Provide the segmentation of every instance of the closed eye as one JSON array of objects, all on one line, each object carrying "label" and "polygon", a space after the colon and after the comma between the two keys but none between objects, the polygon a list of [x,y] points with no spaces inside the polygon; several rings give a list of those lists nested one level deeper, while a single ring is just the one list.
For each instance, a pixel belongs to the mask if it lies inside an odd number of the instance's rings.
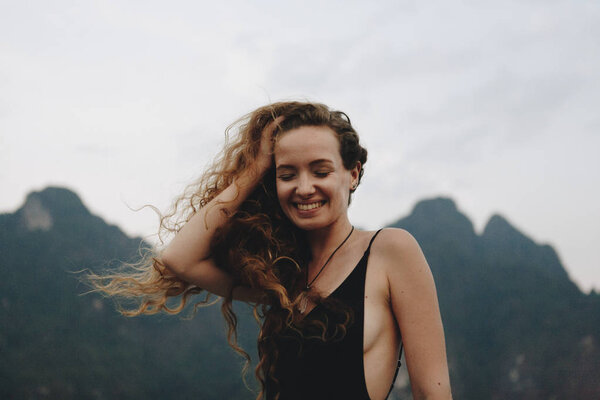
[{"label": "closed eye", "polygon": [[292,174],[283,174],[278,176],[278,179],[285,181],[289,181],[289,180],[293,179],[294,175]]},{"label": "closed eye", "polygon": [[327,171],[322,171],[324,172],[315,172],[315,175],[318,177],[322,178],[326,177],[331,173]]}]

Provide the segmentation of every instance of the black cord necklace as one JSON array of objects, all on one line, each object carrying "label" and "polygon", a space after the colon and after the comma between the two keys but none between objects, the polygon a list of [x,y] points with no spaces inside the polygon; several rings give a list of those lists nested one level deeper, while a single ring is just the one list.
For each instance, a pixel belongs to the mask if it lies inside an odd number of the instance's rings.
[{"label": "black cord necklace", "polygon": [[[331,254],[327,260],[321,268],[315,277],[308,283],[308,268],[306,268],[306,279],[307,283],[305,288],[306,292],[310,290],[311,286],[319,276],[326,266],[330,261],[335,254],[346,242],[350,237],[354,230],[354,226],[353,225],[350,232],[346,237]],[[304,297],[299,311],[303,314],[306,309],[307,301],[306,297]]]}]

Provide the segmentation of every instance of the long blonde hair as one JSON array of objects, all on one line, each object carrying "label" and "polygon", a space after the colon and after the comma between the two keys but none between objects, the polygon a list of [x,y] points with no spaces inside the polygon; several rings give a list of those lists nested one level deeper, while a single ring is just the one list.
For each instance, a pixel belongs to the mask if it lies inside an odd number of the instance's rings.
[{"label": "long blonde hair", "polygon": [[[251,287],[263,293],[267,303],[254,305],[254,316],[260,326],[258,345],[260,359],[254,373],[262,386],[256,400],[263,399],[266,377],[273,374],[278,353],[273,338],[287,328],[299,329],[308,324],[320,327],[322,340],[327,340],[326,327],[319,321],[302,320],[297,306],[304,296],[310,296],[312,301],[333,309],[345,308],[332,299],[325,299],[316,294],[308,294],[302,290],[305,278],[304,271],[311,257],[304,233],[290,222],[280,208],[276,193],[274,168],[270,169],[261,182],[239,208],[215,234],[210,245],[211,253],[216,265],[232,277],[235,287],[241,285]],[[241,118],[227,128],[225,146],[210,167],[175,200],[170,210],[164,215],[154,208],[160,217],[159,238],[164,245],[163,236],[175,234],[197,212],[232,183],[239,174],[251,165],[259,152],[262,133],[267,124],[279,116],[284,117],[275,135],[303,126],[327,126],[335,132],[340,142],[340,151],[345,169],[351,169],[360,161],[359,183],[362,176],[368,153],[359,143],[359,139],[348,118],[343,112],[331,110],[321,103],[279,102],[262,107]],[[97,291],[129,301],[133,301],[135,305],[119,309],[124,315],[131,316],[164,312],[175,314],[183,310],[191,296],[202,293],[203,289],[178,278],[165,267],[160,258],[160,250],[150,249],[136,264],[126,264],[121,271],[101,275],[91,274],[87,277]],[[228,327],[227,339],[231,347],[246,359],[243,371],[244,377],[250,364],[250,356],[237,344],[237,318],[232,309],[232,289],[223,300],[221,309]],[[196,303],[195,307],[208,304],[210,297],[208,292],[204,300]],[[350,317],[335,330],[344,332]]]}]

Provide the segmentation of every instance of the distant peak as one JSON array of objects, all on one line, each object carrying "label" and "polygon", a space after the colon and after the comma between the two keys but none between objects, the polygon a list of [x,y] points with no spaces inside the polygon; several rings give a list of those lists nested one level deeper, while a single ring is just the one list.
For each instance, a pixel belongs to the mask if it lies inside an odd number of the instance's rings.
[{"label": "distant peak", "polygon": [[476,236],[472,223],[465,215],[458,210],[455,202],[451,198],[445,197],[436,197],[429,199],[421,200],[415,205],[410,215],[392,224],[391,226],[403,227],[413,232],[420,230],[424,232],[453,232],[453,234],[465,238],[472,238]]},{"label": "distant peak", "polygon": [[441,213],[445,214],[458,212],[455,202],[451,198],[445,197],[437,197],[435,198],[422,200],[417,203],[414,208],[413,213],[416,214],[425,213],[429,214],[434,213]]},{"label": "distant peak", "polygon": [[494,214],[489,220],[486,225],[484,229],[483,236],[488,236],[512,234],[518,234],[519,236],[523,236],[523,234],[510,224],[505,218],[498,214]]},{"label": "distant peak", "polygon": [[53,219],[51,214],[47,208],[45,208],[39,198],[34,196],[29,196],[22,208],[22,221],[28,231],[40,230],[47,231],[51,229],[53,225]]},{"label": "distant peak", "polygon": [[30,192],[27,196],[24,204],[18,211],[23,219],[23,223],[28,230],[49,230],[53,225],[55,220],[64,216],[81,215],[90,215],[89,211],[84,205],[78,195],[69,189],[60,187],[48,187],[42,190]]},{"label": "distant peak", "polygon": [[486,240],[499,241],[503,243],[508,243],[507,247],[513,247],[518,245],[520,246],[526,244],[529,246],[537,246],[534,241],[509,223],[507,219],[498,214],[494,214],[489,220],[486,225],[483,232],[482,237]]}]

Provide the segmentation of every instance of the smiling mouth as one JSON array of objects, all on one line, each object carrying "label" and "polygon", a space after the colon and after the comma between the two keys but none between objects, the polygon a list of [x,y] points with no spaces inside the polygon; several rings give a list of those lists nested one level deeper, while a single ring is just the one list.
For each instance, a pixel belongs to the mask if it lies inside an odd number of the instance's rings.
[{"label": "smiling mouth", "polygon": [[325,201],[318,201],[320,202],[309,203],[307,204],[295,203],[296,208],[297,208],[302,211],[306,211],[311,210],[322,207],[325,203]]}]

